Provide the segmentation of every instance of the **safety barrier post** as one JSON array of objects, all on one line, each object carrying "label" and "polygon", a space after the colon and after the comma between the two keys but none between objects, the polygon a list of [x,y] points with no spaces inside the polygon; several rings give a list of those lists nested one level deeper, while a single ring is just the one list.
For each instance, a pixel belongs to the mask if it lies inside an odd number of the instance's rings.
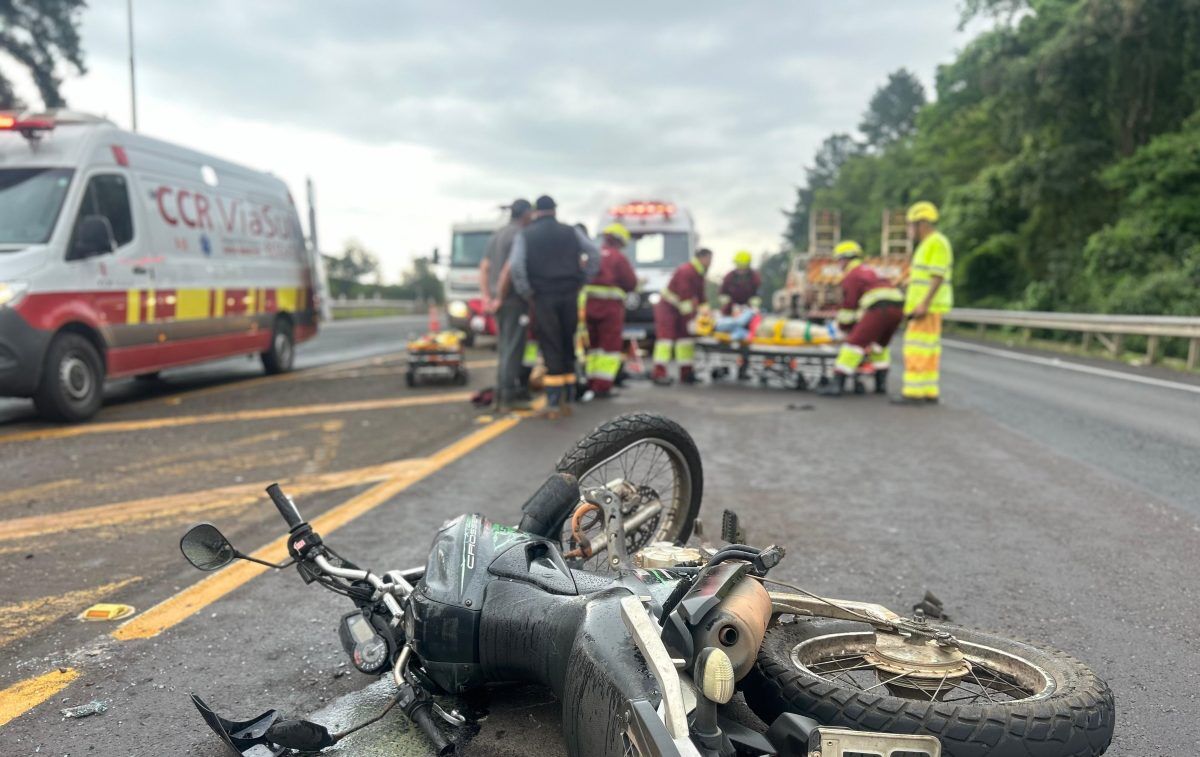
[{"label": "safety barrier post", "polygon": [[1187,365],[1188,370],[1195,370],[1200,362],[1200,338],[1192,338],[1189,342]]},{"label": "safety barrier post", "polygon": [[1153,364],[1155,361],[1158,347],[1159,339],[1158,335],[1150,335],[1147,339],[1147,345],[1146,360],[1147,364]]}]

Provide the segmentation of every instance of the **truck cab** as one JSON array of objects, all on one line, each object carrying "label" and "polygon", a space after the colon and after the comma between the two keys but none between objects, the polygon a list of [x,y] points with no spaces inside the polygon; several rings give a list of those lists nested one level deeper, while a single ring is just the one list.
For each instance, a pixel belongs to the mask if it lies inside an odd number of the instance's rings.
[{"label": "truck cab", "polygon": [[487,243],[492,234],[503,226],[502,220],[489,221],[472,221],[457,223],[452,226],[450,252],[446,262],[443,276],[449,326],[466,334],[465,343],[469,346],[474,343],[475,336],[480,334],[493,336],[497,333],[494,320],[483,302],[480,284],[479,269]]},{"label": "truck cab", "polygon": [[643,201],[637,200],[613,206],[601,216],[598,227],[602,229],[612,223],[620,223],[628,229],[633,240],[624,250],[638,277],[638,291],[628,296],[626,303],[625,338],[642,341],[654,339],[654,322],[653,309],[676,267],[690,260],[698,247],[699,239],[691,213],[685,208],[671,201]]}]

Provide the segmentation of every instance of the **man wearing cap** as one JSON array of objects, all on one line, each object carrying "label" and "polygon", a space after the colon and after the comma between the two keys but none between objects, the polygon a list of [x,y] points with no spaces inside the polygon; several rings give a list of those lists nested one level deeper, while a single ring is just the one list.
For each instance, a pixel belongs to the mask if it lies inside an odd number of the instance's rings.
[{"label": "man wearing cap", "polygon": [[637,275],[622,251],[631,240],[631,233],[621,223],[613,223],[603,229],[598,274],[583,288],[584,308],[588,342],[586,365],[589,392],[598,400],[611,396],[613,386],[621,366],[626,296],[637,289]]},{"label": "man wearing cap", "polygon": [[951,309],[953,302],[952,283],[953,253],[949,240],[935,228],[940,216],[937,207],[931,202],[921,201],[908,208],[907,217],[913,241],[918,245],[913,255],[903,313],[908,318],[904,346],[904,370],[902,394],[899,403],[911,405],[937,404],[939,398],[942,316]]},{"label": "man wearing cap", "polygon": [[757,296],[762,283],[760,273],[751,268],[752,256],[748,250],[741,250],[734,255],[735,268],[726,274],[718,291],[718,300],[723,314],[732,316],[735,306],[748,306],[757,309],[761,307],[761,297]]},{"label": "man wearing cap", "polygon": [[532,220],[532,206],[526,199],[517,199],[510,205],[510,223],[492,234],[488,241],[480,267],[480,283],[484,301],[495,315],[498,335],[497,351],[498,363],[495,403],[497,410],[529,407],[530,398],[522,363],[526,344],[526,328],[522,321],[528,310],[527,303],[513,291],[501,298],[500,283],[515,237]]},{"label": "man wearing cap", "polygon": [[546,365],[547,418],[570,414],[575,384],[575,335],[578,323],[578,298],[582,285],[596,274],[600,264],[599,251],[593,242],[575,228],[559,222],[555,217],[556,202],[545,194],[535,201],[535,219],[515,237],[509,263],[509,280],[517,293],[532,304],[537,339]]}]

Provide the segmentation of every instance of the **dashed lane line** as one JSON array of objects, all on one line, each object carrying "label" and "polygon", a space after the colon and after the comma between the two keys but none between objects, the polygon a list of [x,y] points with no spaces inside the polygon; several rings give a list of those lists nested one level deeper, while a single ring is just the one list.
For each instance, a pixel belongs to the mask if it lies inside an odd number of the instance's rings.
[{"label": "dashed lane line", "polygon": [[68,668],[52,671],[37,677],[18,682],[0,692],[0,726],[4,725],[60,692],[80,675],[77,670]]},{"label": "dashed lane line", "polygon": [[0,444],[68,438],[93,434],[130,432],[218,423],[266,420],[323,414],[371,411],[407,407],[465,402],[472,396],[472,392],[452,392],[427,395],[409,396],[394,398],[318,404],[214,413],[202,415],[171,416],[158,418],[105,422],[39,429],[0,435]]},{"label": "dashed lane line", "polygon": [[[0,542],[17,540],[78,530],[86,530],[191,513],[207,513],[217,510],[244,506],[265,501],[264,489],[272,482],[265,481],[155,497],[0,521]],[[408,459],[380,465],[295,478],[281,483],[292,494],[300,496],[358,485],[377,483],[425,465],[424,459]]]}]

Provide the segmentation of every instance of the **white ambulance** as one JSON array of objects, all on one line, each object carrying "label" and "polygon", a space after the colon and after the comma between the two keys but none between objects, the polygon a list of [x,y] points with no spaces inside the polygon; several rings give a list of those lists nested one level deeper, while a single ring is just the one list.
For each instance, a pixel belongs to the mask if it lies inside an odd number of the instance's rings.
[{"label": "white ambulance", "polygon": [[291,370],[295,344],[316,334],[320,296],[313,288],[321,279],[319,258],[308,252],[291,195],[278,178],[119,128],[103,118],[57,110],[43,114],[0,114],[0,396],[32,397],[41,413],[56,420],[81,421],[99,410],[105,378],[154,375],[167,368],[235,355],[260,354],[268,374]]},{"label": "white ambulance", "polygon": [[691,259],[699,244],[699,238],[690,211],[674,202],[656,200],[652,201],[632,201],[611,207],[601,217],[597,228],[598,232],[611,223],[619,222],[629,230],[633,239],[624,251],[635,270],[639,283],[639,290],[627,298],[626,307],[625,338],[651,341],[654,337],[653,306],[659,301],[661,289],[665,288],[675,268]]}]

